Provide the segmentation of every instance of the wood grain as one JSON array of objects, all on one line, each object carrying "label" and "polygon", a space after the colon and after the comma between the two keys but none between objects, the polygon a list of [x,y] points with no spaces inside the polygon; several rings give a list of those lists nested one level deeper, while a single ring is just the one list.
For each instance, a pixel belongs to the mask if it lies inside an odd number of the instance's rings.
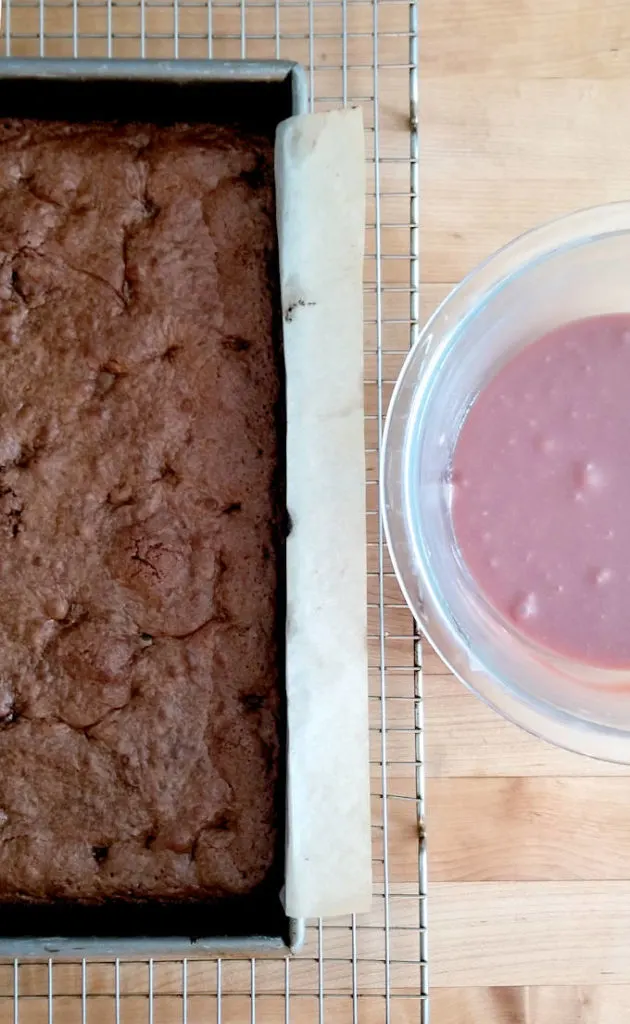
[{"label": "wood grain", "polygon": [[630,31],[626,6],[621,0],[555,0],[553,7],[539,0],[442,0],[440,3],[426,3],[422,9],[424,74],[445,77],[462,74],[479,74],[490,77],[594,78],[624,78],[630,74]]},{"label": "wood grain", "polygon": [[630,1014],[630,987],[623,985],[604,985],[587,987],[569,986],[554,987],[550,986],[513,988],[507,987],[451,989],[435,989],[432,1002],[433,1018],[443,1024],[461,1024],[480,1021],[490,1021],[494,1024],[607,1024],[612,1021],[625,1022]]},{"label": "wood grain", "polygon": [[434,883],[431,889],[431,975],[434,986],[476,986],[481,981],[490,986],[565,985],[630,983],[630,959],[628,952],[630,929],[630,881],[552,882],[508,882],[497,883]]},{"label": "wood grain", "polygon": [[610,117],[611,109],[625,109],[630,99],[630,80],[520,79],[505,77],[498,85],[480,75],[427,79],[423,92],[423,150],[425,154],[421,170],[424,205],[422,240],[424,281],[454,282],[496,248],[537,223],[586,206],[627,197],[627,175],[618,154],[630,141],[630,123]]},{"label": "wood grain", "polygon": [[[627,767],[595,762],[551,747],[509,725],[455,681],[430,648],[424,646],[425,742],[430,893],[429,910],[433,1024],[620,1024],[630,1019],[630,922],[626,905],[630,892],[630,792]],[[422,267],[424,316],[449,286],[504,242],[541,222],[576,208],[628,197],[627,153],[630,147],[630,127],[624,113],[630,99],[630,8],[620,0],[431,0],[422,7]]]},{"label": "wood grain", "polygon": [[567,881],[597,879],[623,880],[627,878],[630,861],[630,789],[625,778],[508,778],[432,779],[427,790],[427,825],[431,839],[428,851],[431,881]]},{"label": "wood grain", "polygon": [[429,666],[424,670],[426,771],[429,777],[468,777],[519,776],[574,777],[630,775],[629,767],[588,759],[556,748],[526,733],[500,717],[497,713],[467,691],[444,668],[437,674],[431,670],[438,665],[437,659],[428,655],[425,647],[425,660]]}]

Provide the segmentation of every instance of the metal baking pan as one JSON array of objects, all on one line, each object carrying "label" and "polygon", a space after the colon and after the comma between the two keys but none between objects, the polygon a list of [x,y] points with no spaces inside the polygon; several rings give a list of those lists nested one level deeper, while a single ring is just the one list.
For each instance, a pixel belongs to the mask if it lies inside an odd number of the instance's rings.
[{"label": "metal baking pan", "polygon": [[[184,120],[190,122],[227,123],[235,121],[260,131],[272,131],[285,117],[306,112],[308,92],[304,70],[288,61],[218,61],[22,60],[0,59],[0,117],[31,117],[71,120]],[[101,906],[36,905],[0,907],[0,956],[23,957],[59,956],[71,958],[88,956],[240,954],[295,950],[303,941],[304,921],[286,918],[280,900],[281,878],[246,909],[237,902],[219,909],[202,903],[137,905],[112,903]]]}]

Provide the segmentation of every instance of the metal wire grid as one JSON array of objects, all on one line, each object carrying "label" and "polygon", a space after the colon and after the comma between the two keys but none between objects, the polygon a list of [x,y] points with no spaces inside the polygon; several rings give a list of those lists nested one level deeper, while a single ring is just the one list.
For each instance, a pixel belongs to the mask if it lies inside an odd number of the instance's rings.
[{"label": "metal wire grid", "polygon": [[293,959],[80,962],[0,963],[0,1024],[140,1024],[245,1024],[347,1024],[427,1024],[426,875],[423,836],[423,770],[420,648],[411,617],[401,599],[386,551],[378,502],[378,468],[384,417],[395,377],[419,325],[417,66],[417,10],[413,0],[131,0],[4,0],[4,55],[38,57],[289,58],[308,68],[311,109],[325,109],[343,104],[362,105],[366,124],[368,200],[365,276],[365,374],[368,528],[371,755],[375,889],[372,913],[332,923],[308,922],[306,947]]}]

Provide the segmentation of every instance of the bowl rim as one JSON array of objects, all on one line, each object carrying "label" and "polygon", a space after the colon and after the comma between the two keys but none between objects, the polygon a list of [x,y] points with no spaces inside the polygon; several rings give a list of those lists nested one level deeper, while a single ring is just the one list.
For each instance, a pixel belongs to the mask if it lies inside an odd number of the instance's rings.
[{"label": "bowl rim", "polygon": [[[421,330],[406,356],[392,393],[382,434],[379,463],[379,507],[383,530],[399,586],[421,630],[449,669],[468,689],[505,718],[531,734],[566,750],[609,762],[630,764],[630,732],[602,723],[587,721],[565,710],[519,694],[483,666],[483,671],[472,669],[468,651],[463,648],[460,637],[439,602],[431,602],[432,588],[427,582],[426,566],[418,562],[410,568],[426,590],[425,598],[411,593],[402,562],[414,546],[409,539],[406,549],[393,538],[392,521],[395,516],[390,498],[391,435],[395,422],[401,419],[399,407],[403,390],[408,386],[411,375],[415,377],[414,396],[429,385],[441,354],[467,318],[503,283],[536,262],[566,247],[581,245],[615,234],[630,233],[630,201],[622,200],[579,210],[541,224],[521,234],[493,253],[468,273],[443,299]],[[398,494],[401,498],[406,490],[402,458]],[[467,672],[447,652],[462,653]],[[411,534],[406,524],[404,512],[400,514],[409,538]],[[439,340],[435,340],[436,328],[443,326]],[[403,430],[408,430],[408,416]]]}]

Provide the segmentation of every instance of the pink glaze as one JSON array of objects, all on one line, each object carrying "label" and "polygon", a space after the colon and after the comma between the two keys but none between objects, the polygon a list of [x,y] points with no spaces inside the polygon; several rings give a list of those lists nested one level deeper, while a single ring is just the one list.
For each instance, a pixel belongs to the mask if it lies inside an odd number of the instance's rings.
[{"label": "pink glaze", "polygon": [[463,560],[491,604],[521,632],[543,646],[582,661],[606,667],[630,666],[630,313],[590,318],[561,326],[522,350],[484,387],[467,415],[455,448],[452,468],[454,529]]}]

